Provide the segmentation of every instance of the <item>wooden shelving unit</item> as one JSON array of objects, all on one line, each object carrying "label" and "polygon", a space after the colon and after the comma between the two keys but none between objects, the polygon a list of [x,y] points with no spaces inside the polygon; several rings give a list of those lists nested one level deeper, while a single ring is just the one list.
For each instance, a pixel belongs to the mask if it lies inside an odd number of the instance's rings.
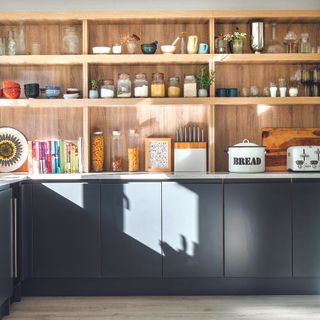
[{"label": "wooden shelving unit", "polygon": [[[226,98],[214,97],[215,87],[236,87],[240,90],[244,86],[257,84],[261,90],[274,77],[289,77],[295,70],[303,65],[311,66],[320,64],[320,54],[252,54],[247,44],[244,54],[214,54],[214,37],[221,32],[232,32],[237,26],[242,31],[249,33],[248,22],[254,18],[264,19],[266,26],[266,46],[271,34],[270,24],[277,21],[277,34],[281,39],[289,29],[298,32],[308,32],[313,42],[312,46],[319,45],[320,11],[207,11],[113,12],[28,13],[0,13],[0,32],[5,33],[13,26],[21,22],[26,23],[26,41],[28,50],[31,41],[39,41],[42,49],[42,55],[0,56],[0,80],[15,80],[21,83],[39,82],[42,86],[47,84],[60,85],[64,91],[67,87],[80,87],[83,98],[75,100],[25,99],[12,100],[0,99],[0,125],[13,126],[25,133],[29,139],[60,137],[74,139],[81,135],[84,137],[85,170],[90,171],[89,143],[91,133],[96,130],[105,131],[107,159],[105,168],[109,168],[110,143],[109,138],[112,130],[119,129],[125,132],[130,128],[138,129],[141,135],[141,150],[143,150],[143,139],[148,136],[169,136],[174,138],[175,128],[192,123],[199,123],[207,129],[209,148],[209,170],[226,171],[226,157],[223,151],[226,147],[247,138],[259,143],[261,128],[275,126],[304,127],[320,126],[320,97],[291,97],[281,98],[259,97],[246,97]],[[149,75],[156,71],[164,72],[166,77],[176,75],[182,78],[184,74],[195,73],[201,64],[216,72],[217,80],[211,88],[210,98],[166,98],[88,99],[88,81],[92,78],[116,78],[119,72],[129,72],[132,76],[138,72],[145,72]],[[140,34],[143,42],[147,43],[156,39],[160,42],[156,55],[133,54],[107,55],[91,55],[91,47],[101,45],[109,45],[119,41],[122,35],[130,32]],[[208,54],[184,54],[162,55],[160,51],[160,45],[172,42],[181,31],[199,35],[199,41],[209,43],[210,49]],[[82,53],[78,55],[62,55],[60,45],[62,38],[62,28],[67,25],[73,25],[78,29],[82,45]],[[144,155],[141,151],[141,168],[144,167]]]}]

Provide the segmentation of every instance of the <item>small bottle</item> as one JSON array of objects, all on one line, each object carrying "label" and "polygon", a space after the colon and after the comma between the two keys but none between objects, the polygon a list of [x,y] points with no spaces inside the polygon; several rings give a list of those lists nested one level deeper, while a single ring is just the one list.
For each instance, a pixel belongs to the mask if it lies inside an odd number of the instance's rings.
[{"label": "small bottle", "polygon": [[139,137],[138,133],[134,130],[131,129],[129,132],[128,141],[128,171],[130,172],[134,172],[139,171]]},{"label": "small bottle", "polygon": [[131,97],[131,84],[130,75],[127,73],[121,73],[120,75],[119,73],[117,88],[117,97],[122,98],[127,98]]},{"label": "small bottle", "polygon": [[101,172],[103,171],[104,161],[104,139],[103,132],[94,132],[91,138],[91,165],[92,171],[97,172]]},{"label": "small bottle", "polygon": [[180,84],[179,77],[170,77],[168,80],[168,97],[180,97]]},{"label": "small bottle", "polygon": [[151,93],[151,97],[165,97],[165,91],[164,74],[162,73],[154,73],[152,74]]},{"label": "small bottle", "polygon": [[184,82],[184,97],[197,97],[197,86],[196,79],[194,75],[185,75]]},{"label": "small bottle", "polygon": [[146,78],[146,74],[142,73],[139,73],[135,75],[134,84],[134,97],[148,97],[149,88],[148,87],[148,82]]},{"label": "small bottle", "polygon": [[111,170],[114,172],[118,172],[123,171],[123,167],[122,150],[122,139],[120,131],[113,131],[112,134],[112,147],[111,166]]},{"label": "small bottle", "polygon": [[14,33],[13,31],[9,31],[8,38],[7,51],[8,55],[16,55],[16,42],[14,38]]}]

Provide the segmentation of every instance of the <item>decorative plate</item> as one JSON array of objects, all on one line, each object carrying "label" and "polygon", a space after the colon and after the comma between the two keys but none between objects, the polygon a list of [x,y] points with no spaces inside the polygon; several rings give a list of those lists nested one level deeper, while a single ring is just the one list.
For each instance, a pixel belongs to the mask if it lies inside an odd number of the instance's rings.
[{"label": "decorative plate", "polygon": [[2,127],[0,130],[0,172],[11,172],[17,169],[23,165],[27,158],[28,154],[28,145],[27,141],[25,137],[22,133],[15,129],[7,127]]}]

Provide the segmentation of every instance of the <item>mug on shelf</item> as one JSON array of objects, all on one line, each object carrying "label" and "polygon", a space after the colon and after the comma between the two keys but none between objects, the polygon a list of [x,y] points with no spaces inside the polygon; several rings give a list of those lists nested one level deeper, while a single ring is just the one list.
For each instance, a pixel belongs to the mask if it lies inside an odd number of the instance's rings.
[{"label": "mug on shelf", "polygon": [[204,43],[200,43],[199,46],[198,53],[200,54],[204,54],[208,53],[209,46],[207,45],[209,44]]},{"label": "mug on shelf", "polygon": [[216,88],[216,97],[226,97],[227,95],[227,89],[225,88]]}]

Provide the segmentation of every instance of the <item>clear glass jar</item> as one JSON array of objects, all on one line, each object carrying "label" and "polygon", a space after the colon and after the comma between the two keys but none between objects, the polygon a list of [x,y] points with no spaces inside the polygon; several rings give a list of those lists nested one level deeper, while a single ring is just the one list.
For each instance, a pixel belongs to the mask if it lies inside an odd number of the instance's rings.
[{"label": "clear glass jar", "polygon": [[113,131],[112,134],[112,148],[111,165],[111,169],[114,173],[115,172],[123,171],[123,167],[122,148],[122,137],[120,131]]},{"label": "clear glass jar", "polygon": [[224,40],[224,35],[222,34],[220,35],[215,39],[215,43],[216,53],[223,54],[223,53],[227,53],[227,42],[228,41]]},{"label": "clear glass jar", "polygon": [[126,98],[131,97],[131,82],[129,74],[125,73],[120,73],[122,74],[119,74],[117,86],[117,97],[122,98]]},{"label": "clear glass jar", "polygon": [[3,55],[7,54],[6,53],[6,48],[5,39],[4,37],[0,37],[0,56]]},{"label": "clear glass jar", "polygon": [[165,91],[164,74],[162,73],[154,73],[152,74],[151,93],[151,97],[165,97]]},{"label": "clear glass jar", "polygon": [[181,32],[180,37],[180,54],[185,54],[187,53],[186,42],[187,44],[186,36],[186,32]]},{"label": "clear glass jar", "polygon": [[100,89],[100,97],[103,98],[113,98],[115,93],[114,81],[111,79],[107,80],[104,80],[102,85]]},{"label": "clear glass jar", "polygon": [[131,172],[139,171],[139,137],[138,133],[134,130],[130,130],[129,132],[128,139],[128,171]]},{"label": "clear glass jar", "polygon": [[7,52],[8,55],[16,55],[16,42],[14,38],[14,33],[13,31],[9,31],[8,35]]},{"label": "clear glass jar", "polygon": [[197,86],[196,79],[194,75],[185,75],[184,82],[184,97],[197,97]]},{"label": "clear glass jar", "polygon": [[170,77],[168,80],[168,97],[180,97],[180,81],[179,77]]},{"label": "clear glass jar", "polygon": [[79,36],[78,36],[76,28],[74,27],[69,26],[64,28],[64,34],[62,42],[62,53],[65,54],[79,54],[80,52],[80,43]]},{"label": "clear glass jar", "polygon": [[134,97],[148,97],[148,93],[149,89],[148,86],[148,82],[146,78],[146,74],[142,73],[140,73],[135,75],[134,84]]},{"label": "clear glass jar", "polygon": [[311,47],[309,39],[309,34],[307,33],[301,33],[300,38],[300,53],[311,53]]},{"label": "clear glass jar", "polygon": [[103,171],[104,163],[104,139],[103,132],[95,132],[92,134],[91,141],[91,165],[92,171],[97,172],[101,172]]}]

